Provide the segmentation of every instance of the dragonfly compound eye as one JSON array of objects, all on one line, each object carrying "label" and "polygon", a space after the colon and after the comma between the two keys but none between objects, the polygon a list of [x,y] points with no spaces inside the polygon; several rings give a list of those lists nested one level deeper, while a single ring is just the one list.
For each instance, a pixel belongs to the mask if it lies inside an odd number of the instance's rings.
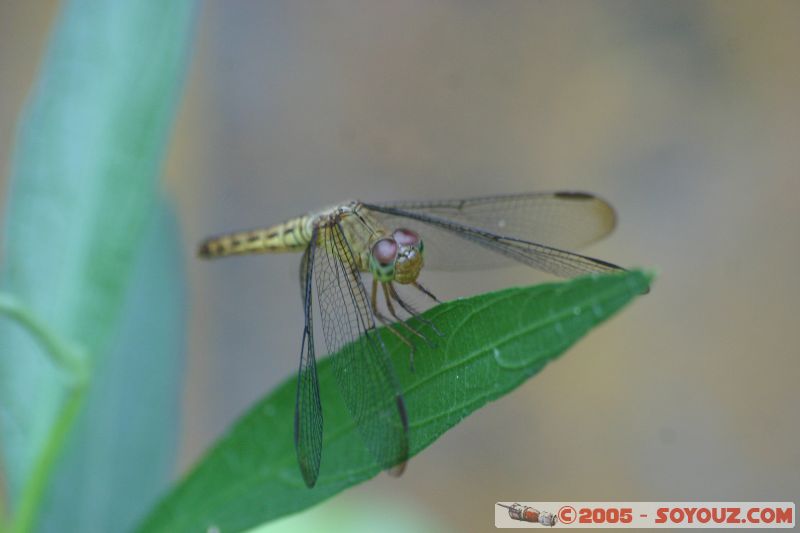
[{"label": "dragonfly compound eye", "polygon": [[396,259],[398,251],[398,244],[392,239],[384,238],[376,242],[373,246],[372,251],[372,255],[380,266],[387,266],[394,263]]},{"label": "dragonfly compound eye", "polygon": [[395,276],[395,267],[399,250],[398,244],[392,238],[384,238],[377,241],[373,246],[371,250],[369,262],[370,270],[374,277],[382,282],[387,281],[392,281]]},{"label": "dragonfly compound eye", "polygon": [[413,247],[417,245],[420,241],[419,235],[415,232],[409,229],[403,228],[399,228],[394,231],[392,236],[395,241],[401,246],[408,247]]}]

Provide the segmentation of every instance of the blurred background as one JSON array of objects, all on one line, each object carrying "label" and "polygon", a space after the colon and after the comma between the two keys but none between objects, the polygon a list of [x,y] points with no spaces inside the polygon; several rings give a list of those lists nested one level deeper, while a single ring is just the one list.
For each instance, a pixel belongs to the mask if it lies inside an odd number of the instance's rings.
[{"label": "blurred background", "polygon": [[[269,224],[343,199],[387,200],[465,196],[561,189],[588,190],[607,198],[619,212],[615,234],[586,253],[624,265],[658,268],[659,277],[650,295],[638,300],[512,394],[476,412],[414,459],[400,480],[381,475],[277,526],[287,528],[367,510],[385,523],[434,530],[483,530],[493,525],[494,501],[623,500],[796,500],[800,493],[798,300],[800,164],[800,4],[790,1],[576,2],[265,2],[235,0],[200,4],[193,55],[165,169],[164,185],[179,207],[191,290],[188,363],[185,385],[179,475],[251,404],[297,370],[303,318],[297,284],[298,256],[255,256],[202,264],[191,255],[195,243],[208,234]],[[57,2],[0,2],[0,190],[4,190],[16,121],[37,71]],[[427,285],[446,298],[546,280],[546,276],[522,268],[463,274],[424,273]]]}]

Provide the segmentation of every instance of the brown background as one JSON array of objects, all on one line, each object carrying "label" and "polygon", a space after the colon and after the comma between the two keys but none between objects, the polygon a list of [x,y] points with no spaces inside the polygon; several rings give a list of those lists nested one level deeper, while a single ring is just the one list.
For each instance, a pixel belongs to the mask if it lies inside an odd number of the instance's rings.
[{"label": "brown background", "polygon": [[[208,233],[269,223],[352,196],[372,200],[461,196],[557,189],[592,190],[613,201],[621,219],[616,233],[589,253],[621,264],[657,268],[661,274],[653,290],[514,393],[474,414],[412,461],[401,480],[382,475],[283,525],[287,528],[340,522],[352,530],[374,526],[450,530],[482,530],[492,527],[495,500],[796,500],[800,494],[798,300],[800,165],[800,3],[788,1],[736,2],[454,2],[262,2],[206,1],[199,11],[195,48],[165,170],[165,187],[177,202],[186,242],[186,259],[191,285],[190,354],[186,379],[180,472],[184,470],[246,407],[296,370],[302,326],[294,256],[253,257],[201,265],[191,255],[193,244]],[[34,76],[56,10],[54,1],[0,3],[0,184],[4,189],[16,120]],[[425,273],[428,284],[447,297],[547,279],[522,267],[502,271],[446,276]]]}]

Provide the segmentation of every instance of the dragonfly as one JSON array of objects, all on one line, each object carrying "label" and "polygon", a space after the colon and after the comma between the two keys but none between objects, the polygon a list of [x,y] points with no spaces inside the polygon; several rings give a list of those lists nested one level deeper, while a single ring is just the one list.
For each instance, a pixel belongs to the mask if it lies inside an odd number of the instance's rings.
[{"label": "dragonfly", "polygon": [[375,203],[348,201],[265,228],[233,232],[204,239],[198,247],[198,256],[205,258],[276,252],[302,252],[299,277],[304,317],[294,419],[294,442],[299,468],[306,486],[313,487],[318,479],[322,455],[323,417],[316,361],[314,301],[340,394],[367,448],[379,466],[399,476],[409,457],[409,423],[401,386],[378,326],[407,344],[413,371],[414,343],[429,337],[400,318],[414,316],[441,335],[435,324],[420,316],[417,306],[397,289],[404,287],[435,303],[439,299],[419,281],[423,269],[454,271],[494,268],[519,263],[559,277],[572,277],[590,273],[623,271],[623,267],[567,250],[586,246],[609,234],[616,225],[615,211],[605,200],[586,192],[560,191],[446,200]]}]

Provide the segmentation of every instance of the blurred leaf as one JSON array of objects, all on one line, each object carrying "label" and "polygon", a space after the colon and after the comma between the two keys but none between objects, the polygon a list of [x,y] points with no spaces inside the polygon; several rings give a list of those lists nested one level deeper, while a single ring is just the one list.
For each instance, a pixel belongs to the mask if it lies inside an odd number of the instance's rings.
[{"label": "blurred leaf", "polygon": [[39,522],[41,531],[78,531],[85,533],[130,530],[155,501],[156,496],[165,489],[170,477],[176,450],[185,339],[185,292],[181,249],[177,224],[165,204],[151,222],[135,266],[125,300],[122,317],[113,344],[94,372],[83,409],[50,485]]},{"label": "blurred leaf", "polygon": [[[416,454],[474,410],[514,389],[594,327],[648,288],[651,277],[637,271],[621,274],[585,277],[566,282],[510,289],[445,303],[425,313],[445,335],[437,350],[420,345],[415,357],[416,373],[409,372],[407,349],[393,335],[383,334],[403,387],[409,413],[411,453]],[[140,532],[190,532],[211,530],[212,525],[227,533],[240,531],[308,507],[377,474],[380,468],[373,462],[340,398],[329,359],[320,360],[319,375],[325,421],[322,466],[316,487],[307,489],[297,467],[293,441],[293,419],[296,379],[292,377],[255,405],[212,449],[141,526]]]},{"label": "blurred leaf", "polygon": [[310,531],[318,531],[328,533],[375,533],[376,524],[380,524],[380,533],[441,533],[453,531],[452,525],[446,526],[442,521],[441,515],[436,516],[436,509],[423,502],[416,503],[408,499],[377,495],[374,499],[369,496],[363,497],[357,502],[336,499],[324,502],[308,510],[275,520],[252,529],[248,529],[245,533],[306,533]]},{"label": "blurred leaf", "polygon": [[[51,332],[88,356],[89,368],[102,366],[116,331],[134,265],[147,224],[154,216],[159,170],[183,72],[193,9],[191,0],[118,2],[113,0],[74,0],[67,2],[57,20],[42,71],[22,120],[13,161],[4,232],[1,289],[20,302]],[[0,320],[0,430],[4,475],[17,529],[30,529],[75,418],[83,405],[85,388],[76,384],[26,331],[10,321]]]}]

